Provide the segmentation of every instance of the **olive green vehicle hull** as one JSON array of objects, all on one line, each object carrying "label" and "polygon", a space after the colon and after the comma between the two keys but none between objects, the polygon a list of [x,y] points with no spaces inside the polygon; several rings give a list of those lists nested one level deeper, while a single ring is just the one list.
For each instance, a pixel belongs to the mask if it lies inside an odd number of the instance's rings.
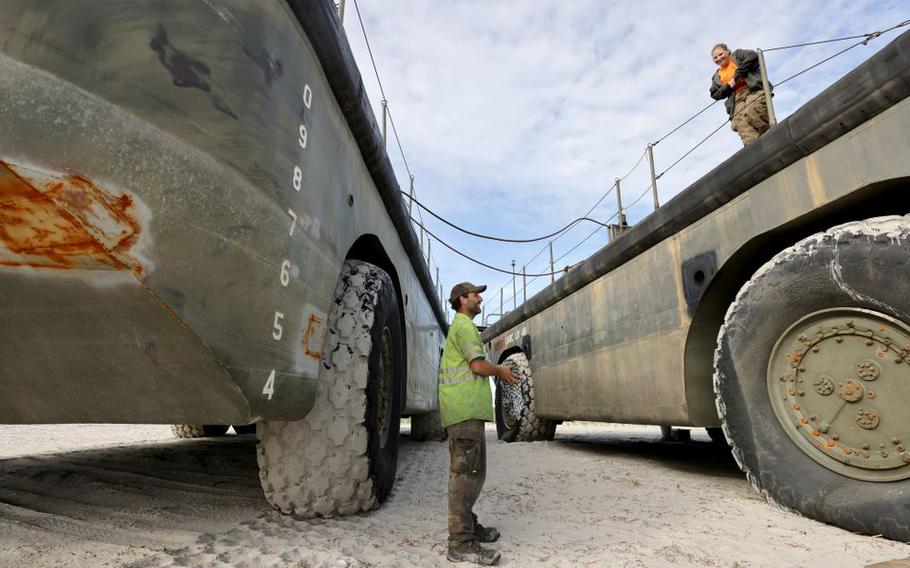
[{"label": "olive green vehicle hull", "polygon": [[444,317],[401,200],[348,47],[330,2],[242,1],[0,0],[0,277],[0,423],[52,423],[85,422],[231,424],[302,417],[312,408],[326,320],[344,259],[354,257],[382,266],[395,281],[404,323],[407,367],[402,411],[406,414],[430,411],[436,406],[436,369]]},{"label": "olive green vehicle hull", "polygon": [[[910,35],[905,33],[868,61],[820,95],[749,147],[745,148],[641,222],[489,328],[483,334],[493,358],[499,362],[513,352],[526,351],[534,377],[536,415],[547,419],[713,427],[720,426],[712,384],[714,352],[723,318],[740,287],[771,257],[800,239],[837,224],[881,215],[910,213]],[[910,300],[897,308],[910,315]]]}]

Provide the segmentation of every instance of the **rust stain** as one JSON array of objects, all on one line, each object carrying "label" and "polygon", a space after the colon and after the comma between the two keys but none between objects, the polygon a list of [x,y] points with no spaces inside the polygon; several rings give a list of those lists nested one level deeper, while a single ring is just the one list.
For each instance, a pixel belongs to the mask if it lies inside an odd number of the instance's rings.
[{"label": "rust stain", "polygon": [[305,348],[305,354],[316,361],[320,361],[323,339],[323,320],[314,314],[311,314],[308,319],[308,325],[305,333],[302,339],[302,343]]},{"label": "rust stain", "polygon": [[134,217],[132,197],[126,195],[114,196],[103,190],[83,176],[71,174],[40,187],[20,175],[8,164],[0,159],[0,244],[13,254],[4,255],[0,251],[0,265],[56,269],[85,269],[130,270],[139,278],[144,274],[144,269],[138,261],[129,255],[129,251],[141,236],[141,227]]}]

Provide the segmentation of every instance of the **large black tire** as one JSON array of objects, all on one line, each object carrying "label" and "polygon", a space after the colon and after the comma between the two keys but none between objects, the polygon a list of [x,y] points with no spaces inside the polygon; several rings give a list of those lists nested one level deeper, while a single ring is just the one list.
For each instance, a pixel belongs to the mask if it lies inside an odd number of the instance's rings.
[{"label": "large black tire", "polygon": [[[717,408],[734,457],[756,490],[773,502],[817,520],[860,533],[875,534],[902,541],[910,541],[910,457],[895,430],[908,435],[910,361],[904,360],[910,347],[893,347],[891,338],[906,338],[910,317],[910,216],[878,218],[842,225],[806,239],[778,254],[744,285],[728,311],[718,337],[714,380]],[[864,344],[883,370],[877,383],[863,374]],[[865,407],[882,416],[881,428],[877,417],[860,428]],[[891,459],[887,473],[876,469],[887,456]],[[815,371],[831,366],[830,377]],[[855,397],[855,385],[867,389]],[[840,380],[840,390],[832,385]]]},{"label": "large black tire", "polygon": [[431,441],[445,441],[447,438],[447,431],[441,425],[441,417],[438,409],[429,413],[416,415],[411,416],[411,440],[422,442]]},{"label": "large black tire", "polygon": [[375,508],[390,495],[396,475],[402,380],[404,373],[404,343],[396,294],[391,278],[383,269],[362,261],[347,260],[334,294],[334,305],[329,314],[315,405],[304,419],[293,422],[267,422],[258,424],[259,444],[257,448],[261,483],[268,501],[279,511],[304,518],[349,515]]},{"label": "large black tire", "polygon": [[171,426],[171,431],[176,438],[186,439],[210,437],[217,437],[225,435],[230,426],[226,425],[200,425],[176,424]]},{"label": "large black tire", "polygon": [[503,363],[512,367],[519,380],[517,384],[507,384],[497,381],[495,403],[497,434],[499,439],[507,442],[522,441],[526,442],[537,441],[549,441],[554,439],[557,421],[537,417],[533,380],[529,362],[524,353],[516,353],[507,357]]}]

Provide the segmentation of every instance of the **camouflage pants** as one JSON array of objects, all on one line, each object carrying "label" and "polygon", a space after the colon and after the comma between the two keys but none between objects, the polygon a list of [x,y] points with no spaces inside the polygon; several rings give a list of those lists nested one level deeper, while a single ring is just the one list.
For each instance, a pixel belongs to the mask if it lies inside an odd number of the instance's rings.
[{"label": "camouflage pants", "polygon": [[749,92],[745,89],[735,94],[735,98],[731,128],[740,135],[744,145],[748,145],[769,129],[770,125],[766,99],[764,91]]},{"label": "camouflage pants", "polygon": [[448,427],[450,467],[448,490],[448,512],[449,546],[453,547],[468,541],[475,540],[475,527],[477,520],[472,510],[478,498],[485,480],[486,468],[486,449],[484,431],[484,420],[468,420]]}]

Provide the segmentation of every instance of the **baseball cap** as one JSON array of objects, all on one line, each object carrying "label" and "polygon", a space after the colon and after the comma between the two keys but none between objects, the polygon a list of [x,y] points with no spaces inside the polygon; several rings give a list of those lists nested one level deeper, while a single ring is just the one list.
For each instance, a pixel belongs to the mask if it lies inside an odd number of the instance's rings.
[{"label": "baseball cap", "polygon": [[482,293],[487,289],[487,285],[475,285],[468,282],[464,282],[456,285],[452,288],[450,295],[450,300],[454,300],[464,295],[471,293]]}]

